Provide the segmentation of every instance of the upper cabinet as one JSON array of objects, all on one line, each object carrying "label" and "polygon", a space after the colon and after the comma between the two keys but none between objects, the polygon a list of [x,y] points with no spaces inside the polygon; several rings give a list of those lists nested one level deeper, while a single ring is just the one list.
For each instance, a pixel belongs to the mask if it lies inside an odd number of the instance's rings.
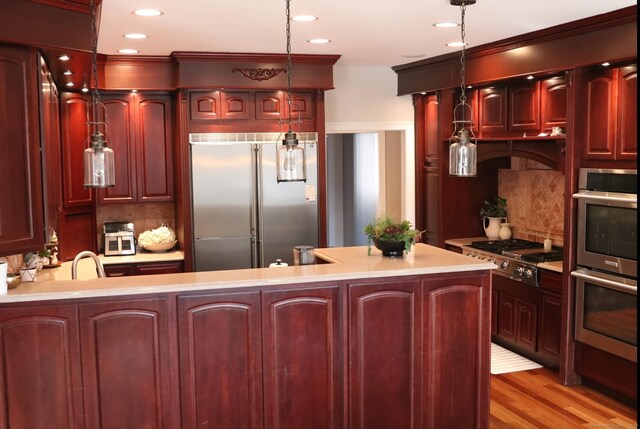
[{"label": "upper cabinet", "polygon": [[36,52],[32,49],[9,46],[0,44],[0,184],[0,202],[0,255],[16,254],[44,247],[43,193],[42,188],[39,121],[38,110],[38,71]]},{"label": "upper cabinet", "polygon": [[108,145],[113,149],[115,161],[115,187],[98,190],[100,204],[111,203],[167,202],[173,201],[173,141],[171,97],[165,94],[153,94],[132,93],[128,94],[108,94],[100,96],[106,112]]},{"label": "upper cabinet", "polygon": [[478,111],[477,118],[479,123],[477,129],[480,133],[480,138],[503,137],[527,137],[536,136],[542,132],[549,132],[552,127],[566,127],[567,89],[565,76],[557,76],[538,81],[530,81],[497,85],[473,91],[469,98],[471,106]]},{"label": "upper cabinet", "polygon": [[[287,98],[286,92],[282,91],[228,91],[215,90],[211,91],[195,91],[190,93],[190,121],[218,121],[243,120],[277,120],[289,118]],[[314,119],[314,95],[312,91],[292,92],[291,115],[292,121]]]},{"label": "upper cabinet", "polygon": [[579,85],[584,98],[578,124],[583,124],[578,130],[582,135],[582,155],[585,166],[598,167],[609,161],[628,161],[635,164],[637,157],[637,65],[628,66],[610,69],[600,67],[585,70]]}]

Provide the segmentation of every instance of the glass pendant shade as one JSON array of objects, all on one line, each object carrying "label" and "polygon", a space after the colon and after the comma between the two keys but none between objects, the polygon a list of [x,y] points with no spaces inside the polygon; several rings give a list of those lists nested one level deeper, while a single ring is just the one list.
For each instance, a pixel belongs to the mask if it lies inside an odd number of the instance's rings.
[{"label": "glass pendant shade", "polygon": [[282,143],[278,148],[276,153],[277,175],[277,182],[285,182],[306,181],[306,159],[304,149],[298,145],[298,141],[294,132],[287,132]]},{"label": "glass pendant shade", "polygon": [[86,148],[83,155],[84,165],[84,187],[97,187],[102,188],[115,186],[115,178],[114,155],[113,151],[106,146],[106,141],[102,133],[97,131],[92,134],[90,147]]},{"label": "glass pendant shade", "polygon": [[468,177],[475,177],[477,174],[477,150],[476,145],[469,138],[468,132],[465,128],[458,132],[457,138],[452,138],[451,141],[449,153],[449,174],[453,176]]}]

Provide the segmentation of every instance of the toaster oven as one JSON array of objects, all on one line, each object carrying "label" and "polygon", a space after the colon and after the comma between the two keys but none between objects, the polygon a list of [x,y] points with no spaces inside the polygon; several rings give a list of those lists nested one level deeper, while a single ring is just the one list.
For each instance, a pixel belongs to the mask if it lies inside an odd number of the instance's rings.
[{"label": "toaster oven", "polygon": [[136,242],[133,223],[129,222],[106,222],[104,225],[104,252],[105,256],[135,255],[136,251]]}]

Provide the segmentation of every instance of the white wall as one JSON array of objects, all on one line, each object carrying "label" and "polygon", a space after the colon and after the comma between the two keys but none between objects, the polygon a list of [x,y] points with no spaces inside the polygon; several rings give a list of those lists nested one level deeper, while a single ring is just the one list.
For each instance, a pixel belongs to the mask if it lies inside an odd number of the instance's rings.
[{"label": "white wall", "polygon": [[397,74],[389,67],[352,67],[336,65],[333,71],[335,89],[325,92],[326,134],[373,132],[399,130],[402,136],[402,169],[403,173],[402,188],[402,217],[415,223],[414,125],[413,120],[413,106],[410,96],[397,96]]}]

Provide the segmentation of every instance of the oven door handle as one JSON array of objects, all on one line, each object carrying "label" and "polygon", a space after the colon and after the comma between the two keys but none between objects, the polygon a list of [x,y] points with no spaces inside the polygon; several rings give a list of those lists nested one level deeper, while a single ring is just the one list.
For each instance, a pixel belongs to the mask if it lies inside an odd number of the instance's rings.
[{"label": "oven door handle", "polygon": [[623,194],[629,196],[617,196],[606,193],[586,191],[582,191],[573,195],[573,199],[577,199],[594,200],[612,202],[637,203],[637,195],[634,199],[634,196],[630,194]]},{"label": "oven door handle", "polygon": [[620,282],[601,277],[601,276],[590,274],[591,272],[584,269],[578,269],[571,272],[571,275],[575,277],[580,278],[595,284],[601,286],[627,293],[637,294],[637,283],[629,280],[635,284],[627,284]]}]

